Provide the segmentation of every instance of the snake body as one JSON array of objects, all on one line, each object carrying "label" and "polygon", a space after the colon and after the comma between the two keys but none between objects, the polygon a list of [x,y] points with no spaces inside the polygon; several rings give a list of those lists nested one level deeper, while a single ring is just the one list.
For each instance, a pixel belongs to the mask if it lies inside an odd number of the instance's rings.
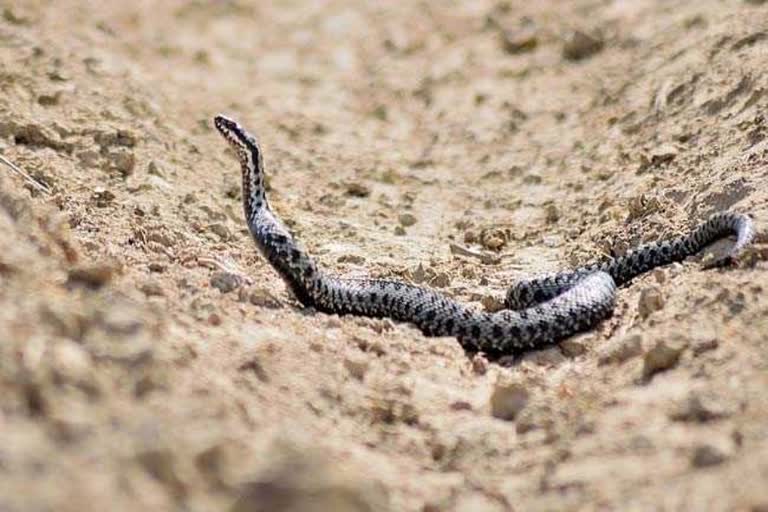
[{"label": "snake body", "polygon": [[737,240],[725,257],[711,263],[712,266],[727,264],[736,258],[754,237],[753,223],[748,216],[729,212],[715,214],[688,234],[672,240],[645,244],[617,258],[612,258],[573,270],[534,278],[514,284],[507,293],[505,310],[493,313],[478,311],[433,290],[394,280],[341,278],[324,272],[295,239],[272,210],[266,196],[262,153],[258,140],[234,121],[221,115],[214,118],[215,127],[234,150],[241,164],[244,213],[248,227],[259,249],[303,305],[331,314],[386,317],[413,324],[427,336],[453,336],[467,350],[498,354],[514,354],[553,343],[590,328],[612,313],[616,298],[616,287],[655,267],[684,259],[716,240],[734,234]]}]

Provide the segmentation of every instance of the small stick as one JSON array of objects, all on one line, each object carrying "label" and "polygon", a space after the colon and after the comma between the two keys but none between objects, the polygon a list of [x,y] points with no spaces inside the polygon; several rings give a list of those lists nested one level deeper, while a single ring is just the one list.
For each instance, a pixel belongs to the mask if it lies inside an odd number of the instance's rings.
[{"label": "small stick", "polygon": [[455,255],[459,255],[469,257],[479,258],[483,264],[498,264],[501,259],[499,256],[482,252],[474,251],[456,244],[452,243],[449,246],[451,253]]},{"label": "small stick", "polygon": [[32,177],[17,166],[12,162],[0,154],[0,162],[4,163],[8,167],[27,181],[31,185],[39,191],[46,194],[50,194],[50,189],[45,185]]}]

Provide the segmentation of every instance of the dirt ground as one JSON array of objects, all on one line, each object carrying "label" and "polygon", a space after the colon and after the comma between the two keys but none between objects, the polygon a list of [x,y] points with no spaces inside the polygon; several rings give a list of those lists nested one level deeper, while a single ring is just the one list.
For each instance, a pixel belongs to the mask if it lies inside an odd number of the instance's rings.
[{"label": "dirt ground", "polygon": [[[113,2],[19,0],[0,2],[0,153],[48,188],[42,192],[0,164],[0,511],[299,511],[768,510],[768,238],[768,119],[768,2],[635,0],[406,2],[191,0]],[[211,117],[222,111],[259,134],[264,146],[272,204],[321,264],[344,275],[397,277],[432,286],[480,308],[495,308],[507,285],[522,276],[564,268],[684,230],[722,208],[749,212],[761,235],[736,268],[704,271],[699,258],[653,271],[622,289],[615,315],[594,330],[549,349],[495,361],[464,353],[453,338],[425,338],[415,329],[389,321],[330,316],[302,309],[253,246],[242,219],[238,163],[212,128]]]}]

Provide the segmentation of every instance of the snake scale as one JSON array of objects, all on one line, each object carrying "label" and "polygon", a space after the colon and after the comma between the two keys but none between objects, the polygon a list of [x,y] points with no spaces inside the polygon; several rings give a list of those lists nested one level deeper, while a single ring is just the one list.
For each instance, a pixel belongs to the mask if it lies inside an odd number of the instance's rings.
[{"label": "snake scale", "polygon": [[616,298],[616,289],[638,275],[658,266],[681,260],[700,251],[712,242],[730,235],[736,235],[736,242],[725,255],[708,266],[721,266],[732,262],[754,238],[753,224],[749,216],[728,212],[717,213],[686,235],[670,240],[644,244],[620,257],[612,258],[580,268],[519,282],[511,287],[506,296],[506,309],[494,313],[479,311],[430,289],[393,280],[341,278],[324,272],[295,239],[270,207],[266,194],[262,152],[257,139],[233,120],[220,115],[214,118],[215,127],[234,150],[241,164],[244,214],[250,231],[261,252],[280,275],[303,305],[331,314],[385,317],[413,324],[427,336],[453,336],[466,350],[497,354],[515,354],[553,343],[590,328],[612,313]]}]

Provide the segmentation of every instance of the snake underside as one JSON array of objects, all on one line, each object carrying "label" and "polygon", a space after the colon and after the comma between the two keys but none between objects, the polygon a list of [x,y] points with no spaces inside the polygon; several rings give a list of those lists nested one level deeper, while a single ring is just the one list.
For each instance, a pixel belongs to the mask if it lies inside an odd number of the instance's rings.
[{"label": "snake underside", "polygon": [[709,265],[724,265],[734,260],[754,237],[753,223],[748,216],[730,212],[715,214],[688,234],[671,240],[645,244],[617,258],[612,258],[577,269],[539,277],[517,283],[511,287],[506,296],[507,309],[493,313],[478,311],[433,290],[394,280],[366,279],[347,279],[327,274],[319,268],[270,208],[265,192],[262,154],[258,141],[237,123],[223,116],[217,116],[214,121],[216,128],[235,150],[242,168],[243,204],[248,227],[260,250],[285,281],[301,303],[327,313],[389,318],[413,324],[428,336],[455,336],[465,349],[495,354],[513,354],[550,344],[592,327],[612,313],[616,298],[616,288],[652,268],[680,260],[697,253],[712,242],[730,235],[736,235],[736,242],[725,256]]}]

